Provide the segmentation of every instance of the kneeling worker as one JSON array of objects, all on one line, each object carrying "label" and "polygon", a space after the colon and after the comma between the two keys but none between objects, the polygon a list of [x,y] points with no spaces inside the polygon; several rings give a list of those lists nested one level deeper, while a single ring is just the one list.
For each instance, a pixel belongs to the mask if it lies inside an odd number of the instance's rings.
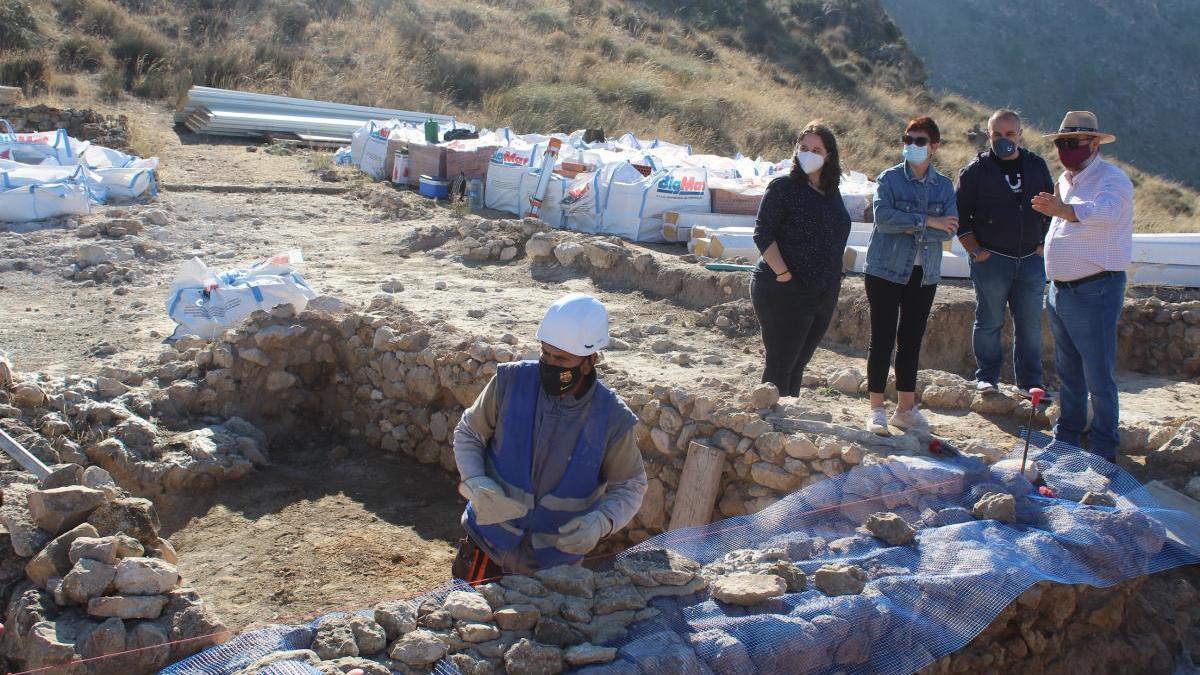
[{"label": "kneeling worker", "polygon": [[579,563],[602,538],[624,527],[639,510],[648,483],[634,434],[635,414],[596,377],[597,352],[609,343],[607,310],[596,298],[578,293],[565,296],[549,306],[536,334],[541,343],[541,360],[503,364],[470,408],[465,411],[454,433],[454,454],[461,477],[460,491],[469,501],[461,521],[466,531],[454,563],[453,576],[474,583],[512,573],[525,574],[557,565]]}]

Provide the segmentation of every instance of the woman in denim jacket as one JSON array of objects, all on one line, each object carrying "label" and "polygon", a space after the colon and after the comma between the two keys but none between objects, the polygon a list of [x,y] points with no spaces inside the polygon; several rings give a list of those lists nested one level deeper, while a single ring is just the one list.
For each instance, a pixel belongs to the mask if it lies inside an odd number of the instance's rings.
[{"label": "woman in denim jacket", "polygon": [[943,242],[953,238],[958,226],[957,207],[953,182],[933,168],[930,162],[939,146],[940,130],[930,117],[919,117],[909,122],[902,138],[904,162],[879,174],[874,201],[874,227],[867,251],[865,284],[871,319],[871,334],[868,360],[868,383],[871,411],[867,426],[870,431],[884,436],[890,433],[884,403],[884,394],[894,348],[897,398],[898,407],[890,423],[901,428],[928,428],[928,422],[916,407],[915,392],[919,352],[940,275]]}]

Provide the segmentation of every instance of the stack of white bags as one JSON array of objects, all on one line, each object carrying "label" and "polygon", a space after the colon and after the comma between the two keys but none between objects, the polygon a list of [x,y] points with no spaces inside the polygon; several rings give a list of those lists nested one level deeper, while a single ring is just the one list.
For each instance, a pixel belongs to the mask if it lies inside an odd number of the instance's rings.
[{"label": "stack of white bags", "polygon": [[[614,235],[636,242],[663,242],[663,213],[712,213],[712,188],[726,189],[749,197],[762,196],[769,181],[792,170],[791,159],[773,163],[759,158],[693,154],[691,146],[638,138],[629,132],[615,140],[585,144],[583,129],[569,134],[516,134],[506,129],[480,131],[478,145],[501,146],[494,151],[487,172],[484,192],[485,206],[523,218],[530,212],[530,198],[540,179],[546,146],[553,137],[563,143],[553,169],[562,169],[564,164],[585,165],[589,170],[570,177],[555,173],[549,182],[539,217],[553,226],[594,234]],[[369,122],[355,134],[355,142],[344,156],[351,163],[376,177],[382,173],[368,148],[373,134],[386,123],[395,127],[389,134],[410,134],[417,142],[419,130],[406,128],[398,123]],[[853,220],[859,220],[870,205],[874,184],[862,174],[852,173],[843,179],[842,194]]]},{"label": "stack of white bags", "polygon": [[7,121],[0,121],[0,222],[22,222],[68,215],[89,214],[92,204],[103,204],[112,199],[132,199],[157,193],[154,171],[158,165],[158,158],[142,159],[114,150],[72,138],[62,129],[49,132],[15,133]]}]

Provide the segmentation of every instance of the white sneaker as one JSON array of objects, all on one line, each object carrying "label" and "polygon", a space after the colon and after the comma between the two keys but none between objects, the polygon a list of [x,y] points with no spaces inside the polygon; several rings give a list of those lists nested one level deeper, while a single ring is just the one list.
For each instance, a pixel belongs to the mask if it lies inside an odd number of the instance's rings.
[{"label": "white sneaker", "polygon": [[981,380],[977,381],[975,387],[976,391],[981,393],[994,391],[998,390],[996,384]]},{"label": "white sneaker", "polygon": [[891,436],[887,421],[886,409],[882,407],[877,408],[872,408],[867,424],[867,429],[871,432],[883,436]]},{"label": "white sneaker", "polygon": [[893,415],[890,421],[892,425],[902,429],[928,429],[930,425],[928,421],[915,406],[911,409],[904,411],[897,410]]}]

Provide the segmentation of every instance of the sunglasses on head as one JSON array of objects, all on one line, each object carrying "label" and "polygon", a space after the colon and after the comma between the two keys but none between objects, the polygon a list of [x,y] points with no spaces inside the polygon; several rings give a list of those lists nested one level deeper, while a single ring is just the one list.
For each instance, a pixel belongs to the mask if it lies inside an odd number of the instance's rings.
[{"label": "sunglasses on head", "polygon": [[907,135],[902,136],[902,142],[906,145],[915,145],[918,147],[924,147],[930,143],[930,139],[928,137],[920,136],[913,136],[905,134]]},{"label": "sunglasses on head", "polygon": [[1086,146],[1090,144],[1093,139],[1090,137],[1072,137],[1068,138],[1061,138],[1054,140],[1055,146],[1061,149],[1076,149],[1082,146]]}]

